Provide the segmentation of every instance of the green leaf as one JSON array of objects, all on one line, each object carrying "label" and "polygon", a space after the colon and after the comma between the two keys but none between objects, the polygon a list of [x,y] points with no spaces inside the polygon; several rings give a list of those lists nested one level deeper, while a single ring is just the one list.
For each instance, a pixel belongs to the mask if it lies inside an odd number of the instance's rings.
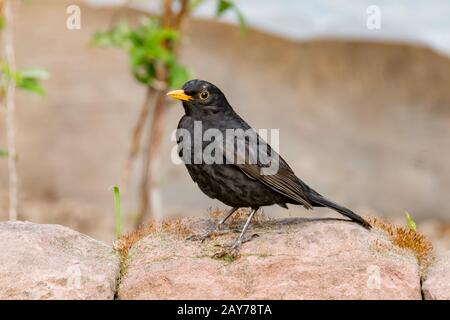
[{"label": "green leaf", "polygon": [[94,33],[91,43],[96,46],[107,47],[113,47],[127,49],[130,44],[130,29],[128,25],[125,21],[121,21],[108,31],[102,32],[98,32]]},{"label": "green leaf", "polygon": [[248,26],[244,16],[240,10],[236,7],[235,6],[234,11],[238,19],[239,24],[241,32],[241,33],[246,34],[248,30]]},{"label": "green leaf", "polygon": [[22,71],[15,71],[11,70],[9,66],[5,63],[3,63],[0,68],[2,72],[7,80],[14,79],[17,88],[20,89],[38,94],[39,95],[43,95],[45,92],[40,84],[39,80],[46,79],[49,77],[48,72],[43,69],[37,68],[32,68],[26,69]]},{"label": "green leaf", "polygon": [[7,157],[8,155],[8,151],[3,149],[0,149],[0,157]]},{"label": "green leaf", "polygon": [[216,11],[216,15],[217,17],[221,17],[224,13],[231,10],[236,16],[242,33],[247,33],[248,29],[247,23],[244,16],[240,10],[235,4],[233,1],[227,0],[219,0],[218,3]]},{"label": "green leaf", "polygon": [[16,83],[17,88],[40,95],[42,95],[41,96],[45,94],[45,90],[43,88],[39,83],[37,79],[33,78],[20,78]]},{"label": "green leaf", "polygon": [[118,48],[127,52],[129,59],[131,73],[138,82],[147,85],[152,85],[156,76],[157,65],[162,63],[167,66],[169,73],[169,82],[179,83],[179,79],[183,78],[186,73],[177,63],[177,58],[171,49],[179,37],[178,31],[168,28],[162,28],[157,18],[150,18],[146,17],[139,20],[139,24],[135,27],[129,27],[126,22],[121,22],[108,31],[95,33],[92,40],[94,44],[98,45]]},{"label": "green leaf", "polygon": [[219,0],[218,3],[216,11],[216,16],[218,17],[222,16],[225,12],[234,7],[234,3],[228,0]]},{"label": "green leaf", "polygon": [[409,229],[416,231],[416,224],[412,217],[411,216],[408,212],[405,212],[406,220],[407,225]]}]

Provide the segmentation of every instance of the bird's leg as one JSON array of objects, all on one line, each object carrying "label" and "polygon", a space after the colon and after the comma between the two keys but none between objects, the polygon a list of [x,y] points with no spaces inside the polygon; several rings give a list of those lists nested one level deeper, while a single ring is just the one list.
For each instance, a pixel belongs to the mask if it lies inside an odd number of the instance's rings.
[{"label": "bird's leg", "polygon": [[220,229],[221,226],[225,223],[227,219],[231,217],[239,208],[240,207],[234,207],[230,209],[227,214],[224,218],[220,220],[216,227],[216,229]]},{"label": "bird's leg", "polygon": [[203,242],[205,240],[209,238],[218,230],[220,230],[221,226],[225,223],[227,219],[231,217],[239,208],[240,207],[234,207],[229,210],[224,218],[222,218],[214,228],[214,229],[209,231],[202,235],[193,235],[187,238],[187,240],[192,240],[197,241],[199,240]]},{"label": "bird's leg", "polygon": [[252,211],[249,216],[240,234],[233,244],[231,248],[231,250],[237,250],[243,242],[243,239],[246,232],[254,215],[257,211],[260,208],[252,208]]}]

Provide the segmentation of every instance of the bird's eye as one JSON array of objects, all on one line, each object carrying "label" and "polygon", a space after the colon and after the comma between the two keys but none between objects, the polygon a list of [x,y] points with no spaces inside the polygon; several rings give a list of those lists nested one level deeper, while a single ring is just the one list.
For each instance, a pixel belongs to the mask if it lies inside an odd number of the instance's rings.
[{"label": "bird's eye", "polygon": [[199,94],[200,99],[202,100],[206,100],[209,96],[209,92],[205,90],[203,91]]}]

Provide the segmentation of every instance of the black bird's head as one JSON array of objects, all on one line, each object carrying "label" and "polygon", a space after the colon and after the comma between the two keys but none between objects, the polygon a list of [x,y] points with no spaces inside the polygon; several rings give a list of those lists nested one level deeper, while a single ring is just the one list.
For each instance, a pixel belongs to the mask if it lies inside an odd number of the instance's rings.
[{"label": "black bird's head", "polygon": [[210,115],[223,114],[233,111],[221,90],[214,85],[206,81],[195,79],[189,81],[184,84],[181,90],[174,90],[167,93],[167,95],[175,99],[182,101],[185,112],[188,115],[206,116]]}]

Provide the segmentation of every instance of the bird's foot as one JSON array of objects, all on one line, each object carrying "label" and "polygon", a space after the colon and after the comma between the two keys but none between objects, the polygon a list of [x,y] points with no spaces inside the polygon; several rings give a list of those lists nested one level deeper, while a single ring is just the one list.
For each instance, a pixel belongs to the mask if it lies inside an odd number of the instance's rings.
[{"label": "bird's foot", "polygon": [[238,254],[242,245],[243,244],[248,242],[254,239],[259,237],[259,235],[255,233],[255,234],[252,235],[248,237],[238,237],[235,241],[228,245],[223,246],[231,252],[231,253]]},{"label": "bird's foot", "polygon": [[217,252],[213,255],[213,258],[220,259],[230,262],[235,260],[239,258],[240,256],[240,247],[242,243],[242,241],[236,241],[231,245],[223,246],[221,250]]},{"label": "bird's foot", "polygon": [[250,236],[245,238],[238,237],[235,241],[228,245],[223,246],[221,251],[217,252],[213,257],[219,259],[224,259],[228,260],[233,261],[239,258],[240,256],[240,251],[242,244],[243,244],[250,241],[255,238],[259,237],[259,235],[258,234],[254,234]]},{"label": "bird's foot", "polygon": [[249,241],[248,239],[239,239],[239,238],[230,246],[229,250],[231,255],[236,257],[240,256],[240,251],[242,244]]}]

